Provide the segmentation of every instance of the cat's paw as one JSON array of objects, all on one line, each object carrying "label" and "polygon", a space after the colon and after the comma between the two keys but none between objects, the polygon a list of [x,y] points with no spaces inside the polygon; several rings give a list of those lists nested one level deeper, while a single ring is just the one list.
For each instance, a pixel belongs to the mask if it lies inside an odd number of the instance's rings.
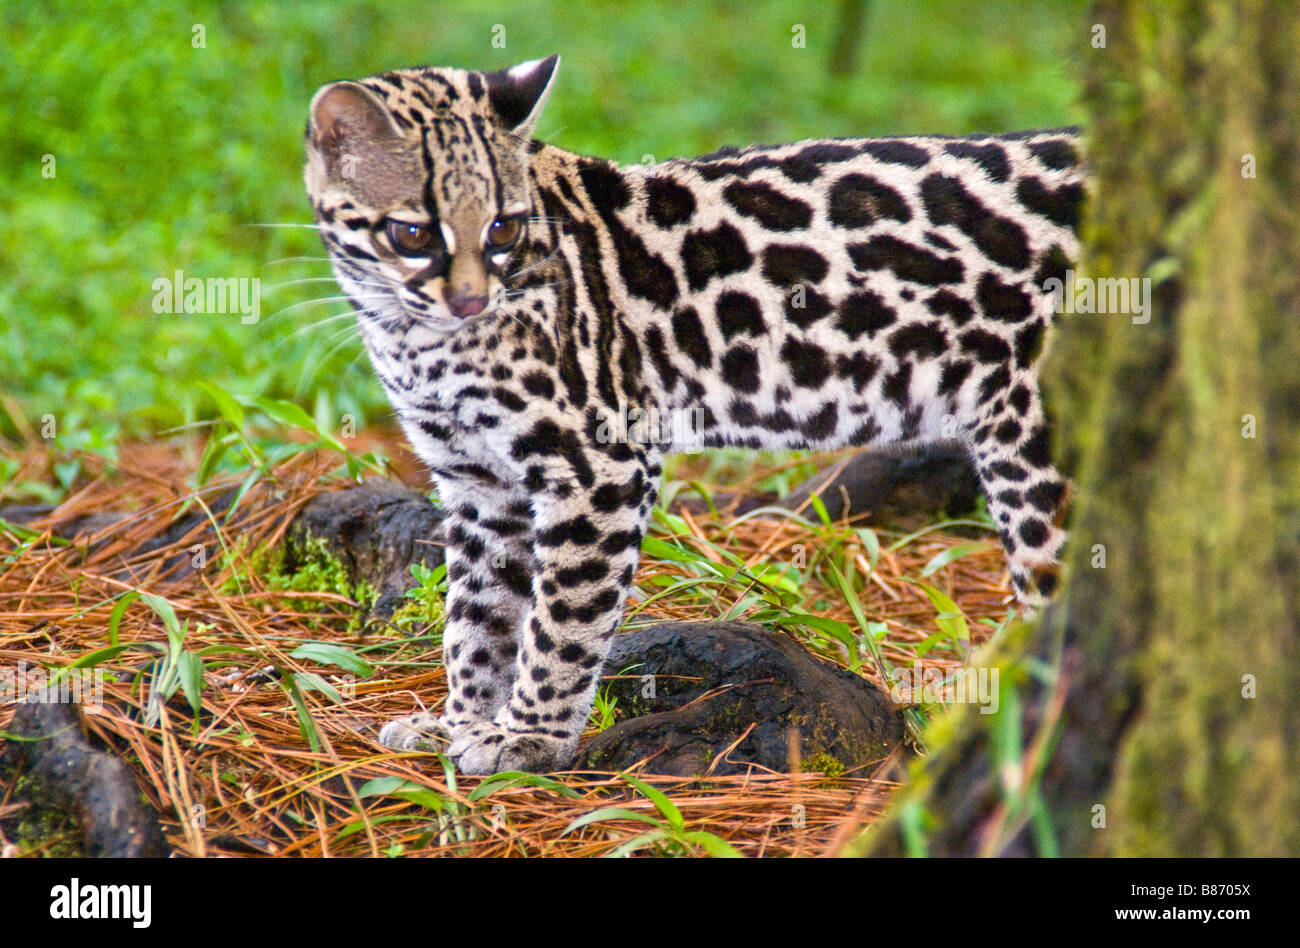
[{"label": "cat's paw", "polygon": [[521,771],[533,773],[551,772],[566,767],[573,757],[573,748],[570,741],[542,734],[512,732],[495,723],[477,723],[457,729],[447,753],[462,773],[483,775],[509,771]]},{"label": "cat's paw", "polygon": [[428,712],[423,712],[390,721],[381,728],[377,742],[390,749],[399,751],[442,750],[452,741],[451,729],[436,715]]}]

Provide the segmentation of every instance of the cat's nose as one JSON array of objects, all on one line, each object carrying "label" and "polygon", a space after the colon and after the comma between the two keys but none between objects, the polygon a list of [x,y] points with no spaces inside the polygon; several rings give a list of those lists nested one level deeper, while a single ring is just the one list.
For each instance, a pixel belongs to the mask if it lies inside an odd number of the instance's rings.
[{"label": "cat's nose", "polygon": [[488,301],[488,295],[473,295],[467,285],[461,291],[451,293],[445,297],[445,303],[452,315],[458,318],[465,318],[479,314],[486,308]]}]

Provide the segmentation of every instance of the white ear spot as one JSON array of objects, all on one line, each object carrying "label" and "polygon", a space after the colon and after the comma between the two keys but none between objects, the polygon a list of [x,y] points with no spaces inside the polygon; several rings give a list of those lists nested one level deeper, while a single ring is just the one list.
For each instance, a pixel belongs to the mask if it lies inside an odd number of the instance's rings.
[{"label": "white ear spot", "polygon": [[[511,79],[518,81],[522,81],[530,76],[552,57],[543,57],[533,60],[524,62],[509,68],[507,72]],[[557,54],[553,57],[555,61],[551,69],[551,80],[558,71],[561,57]]]},{"label": "white ear spot", "polygon": [[521,63],[508,69],[486,75],[491,102],[498,116],[511,131],[523,137],[529,137],[552,88],[558,71],[559,57],[557,55]]}]

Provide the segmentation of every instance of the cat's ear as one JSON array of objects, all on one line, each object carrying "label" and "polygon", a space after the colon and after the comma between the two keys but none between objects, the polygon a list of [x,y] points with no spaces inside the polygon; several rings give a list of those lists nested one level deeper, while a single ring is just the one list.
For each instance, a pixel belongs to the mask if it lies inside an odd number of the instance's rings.
[{"label": "cat's ear", "polygon": [[504,125],[516,134],[526,137],[530,136],[553,84],[559,61],[558,54],[546,58],[523,63],[506,70],[485,74],[489,100],[494,110]]},{"label": "cat's ear", "polygon": [[345,81],[330,84],[320,89],[312,99],[308,129],[308,142],[330,163],[339,156],[349,153],[357,153],[400,138],[401,134],[385,104],[371,91],[358,83]]}]

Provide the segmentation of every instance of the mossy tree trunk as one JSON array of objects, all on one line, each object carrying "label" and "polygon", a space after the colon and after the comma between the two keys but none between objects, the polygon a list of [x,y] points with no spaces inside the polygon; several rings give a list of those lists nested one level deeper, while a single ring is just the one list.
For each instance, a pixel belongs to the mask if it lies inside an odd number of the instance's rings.
[{"label": "mossy tree trunk", "polygon": [[[1095,278],[1152,278],[1150,322],[1119,315],[1061,315],[1047,374],[1059,449],[1077,487],[1063,592],[1039,622],[1013,630],[988,661],[1001,672],[1002,706],[995,715],[959,710],[935,729],[930,751],[886,818],[851,847],[855,853],[1202,855],[1300,855],[1300,208],[1300,6],[1256,0],[1187,0],[1158,4],[1103,0],[1079,29],[1087,80],[1089,160],[1095,183],[1080,275]],[[1092,45],[1103,26],[1105,48]]]}]

